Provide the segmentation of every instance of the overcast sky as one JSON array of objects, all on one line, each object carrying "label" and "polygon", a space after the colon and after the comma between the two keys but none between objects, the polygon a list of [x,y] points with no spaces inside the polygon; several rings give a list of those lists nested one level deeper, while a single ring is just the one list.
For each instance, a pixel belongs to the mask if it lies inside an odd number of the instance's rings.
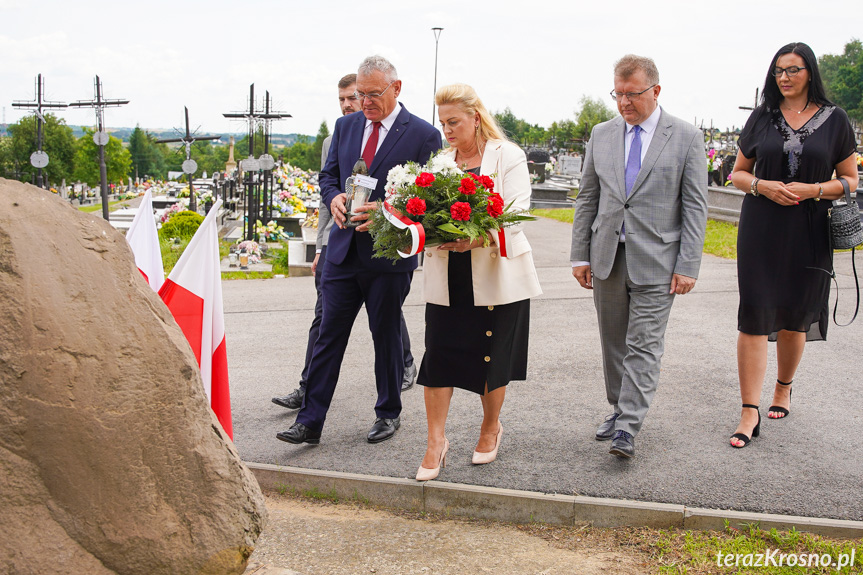
[{"label": "overcast sky", "polygon": [[[861,15],[851,0],[763,2],[759,0],[715,2],[660,0],[649,2],[466,0],[409,1],[280,0],[209,1],[0,0],[0,97],[7,123],[15,123],[24,112],[12,107],[13,100],[33,100],[35,74],[44,74],[47,99],[67,102],[92,99],[94,75],[101,75],[105,97],[129,99],[131,104],[105,112],[108,127],[180,128],[184,106],[189,106],[192,125],[205,132],[245,132],[244,124],[223,118],[222,113],[245,109],[251,82],[260,97],[268,89],[278,110],[294,116],[275,125],[273,132],[315,134],[324,119],[331,128],[338,114],[336,82],[343,75],[354,71],[365,56],[378,53],[393,61],[404,84],[400,101],[412,112],[429,121],[432,115],[435,50],[434,26],[443,27],[439,42],[437,85],[463,81],[474,86],[490,111],[510,107],[517,116],[545,127],[555,120],[572,119],[582,95],[600,98],[610,105],[613,61],[629,52],[654,58],[661,75],[660,104],[673,115],[722,128],[743,125],[748,114],[737,106],[751,105],[776,49],[791,41],[807,41],[817,55],[842,52],[845,43],[860,34]],[[94,125],[91,110],[66,109],[59,114],[70,124]]]}]

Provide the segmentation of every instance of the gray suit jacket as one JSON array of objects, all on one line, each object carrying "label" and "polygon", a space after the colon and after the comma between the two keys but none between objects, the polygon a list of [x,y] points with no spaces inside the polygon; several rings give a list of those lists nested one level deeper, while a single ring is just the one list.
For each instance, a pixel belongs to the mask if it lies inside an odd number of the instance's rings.
[{"label": "gray suit jacket", "polygon": [[[318,218],[318,232],[316,242],[316,251],[320,252],[323,246],[327,246],[328,237],[332,228],[333,222],[329,208],[321,197]],[[322,146],[321,169],[323,170],[329,152],[332,136],[328,136],[324,141]]]},{"label": "gray suit jacket", "polygon": [[576,200],[571,249],[571,261],[590,261],[592,273],[601,280],[607,279],[611,271],[620,238],[621,226],[625,221],[626,261],[629,276],[638,285],[670,284],[673,273],[696,278],[701,261],[707,215],[707,174],[703,133],[690,124],[661,110],[660,119],[629,197],[625,193],[625,166],[624,151],[625,123],[622,116],[595,126],[587,148],[581,186]]}]

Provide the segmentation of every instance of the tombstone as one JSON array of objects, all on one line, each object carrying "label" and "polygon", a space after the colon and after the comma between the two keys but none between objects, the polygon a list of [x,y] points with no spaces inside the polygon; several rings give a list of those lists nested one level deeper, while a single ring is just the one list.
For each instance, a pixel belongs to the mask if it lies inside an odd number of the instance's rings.
[{"label": "tombstone", "polygon": [[537,183],[545,183],[546,171],[545,166],[549,159],[549,152],[540,148],[528,148],[526,154],[529,172],[538,176]]},{"label": "tombstone", "polygon": [[562,156],[558,158],[561,174],[568,176],[577,177],[581,175],[582,167],[582,156]]}]

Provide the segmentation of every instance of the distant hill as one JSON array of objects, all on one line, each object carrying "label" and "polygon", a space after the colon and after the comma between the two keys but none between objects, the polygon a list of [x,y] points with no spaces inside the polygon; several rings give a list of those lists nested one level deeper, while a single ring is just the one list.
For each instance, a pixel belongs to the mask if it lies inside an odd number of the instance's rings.
[{"label": "distant hill", "polygon": [[[301,137],[306,137],[313,141],[316,136],[308,136],[295,133],[289,134],[270,134],[270,143],[275,147],[291,146]],[[213,141],[214,145],[223,144],[227,145],[231,136],[233,136],[237,142],[248,134],[244,132],[240,133],[208,133],[201,132],[200,135],[213,136],[217,135],[222,137],[217,141]],[[164,139],[180,137],[180,135],[175,129],[151,129],[141,128],[158,139]],[[127,144],[134,128],[125,128],[127,127],[115,128],[110,127],[106,130],[112,135]],[[86,126],[70,125],[73,131],[73,135],[78,138],[84,135],[84,128],[92,128],[92,126]]]}]

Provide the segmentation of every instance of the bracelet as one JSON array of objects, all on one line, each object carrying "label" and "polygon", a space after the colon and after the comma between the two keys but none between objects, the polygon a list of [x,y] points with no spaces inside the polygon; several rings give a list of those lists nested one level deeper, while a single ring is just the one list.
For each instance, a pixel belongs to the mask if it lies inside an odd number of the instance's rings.
[{"label": "bracelet", "polygon": [[757,184],[759,180],[759,178],[755,177],[752,181],[750,185],[750,192],[752,195],[756,197],[760,195],[758,191]]},{"label": "bracelet", "polygon": [[823,188],[822,184],[819,183],[819,191],[818,196],[814,198],[816,202],[817,201],[820,201],[823,195]]}]

